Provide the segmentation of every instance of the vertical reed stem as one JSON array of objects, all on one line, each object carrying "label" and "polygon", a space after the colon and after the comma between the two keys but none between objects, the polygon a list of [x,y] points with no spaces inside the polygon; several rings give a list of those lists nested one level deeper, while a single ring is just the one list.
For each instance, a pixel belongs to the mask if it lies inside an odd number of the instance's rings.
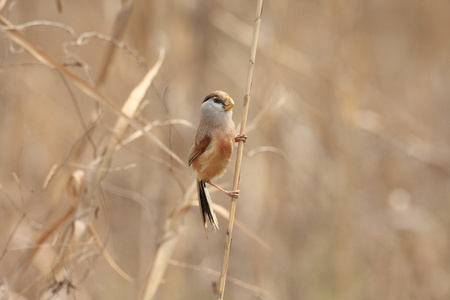
[{"label": "vertical reed stem", "polygon": [[[252,88],[253,74],[256,56],[257,45],[262,14],[263,0],[258,0],[255,20],[254,25],[248,72],[244,102],[243,107],[244,111],[241,122],[240,134],[244,134],[247,122],[247,118],[249,109],[251,86]],[[223,300],[229,262],[229,258],[231,247],[232,238],[237,202],[237,198],[231,198],[231,203],[228,228],[221,273],[219,287],[218,300]],[[236,161],[233,185],[233,190],[238,190],[239,184],[242,160],[244,144],[241,140],[238,145],[238,149]]]}]

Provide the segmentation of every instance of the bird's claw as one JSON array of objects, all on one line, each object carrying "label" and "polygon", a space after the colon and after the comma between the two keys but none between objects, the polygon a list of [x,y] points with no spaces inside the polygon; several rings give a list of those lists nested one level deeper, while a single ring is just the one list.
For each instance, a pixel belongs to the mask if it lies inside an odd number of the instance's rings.
[{"label": "bird's claw", "polygon": [[240,190],[236,190],[234,191],[227,191],[227,193],[226,193],[229,197],[234,198],[238,198],[239,196]]},{"label": "bird's claw", "polygon": [[236,135],[235,138],[235,142],[239,142],[241,141],[245,143],[248,137],[244,134],[238,134],[240,135]]}]

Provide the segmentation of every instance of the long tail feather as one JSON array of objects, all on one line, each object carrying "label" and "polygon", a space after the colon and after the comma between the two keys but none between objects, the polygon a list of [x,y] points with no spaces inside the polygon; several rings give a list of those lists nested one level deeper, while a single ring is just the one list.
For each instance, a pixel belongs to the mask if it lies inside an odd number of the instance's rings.
[{"label": "long tail feather", "polygon": [[207,223],[206,218],[207,216],[215,231],[219,229],[218,225],[218,221],[216,216],[213,210],[211,197],[210,196],[208,190],[207,190],[205,182],[201,180],[200,179],[197,183],[198,196],[199,202],[199,206],[200,208],[203,221],[205,230],[207,233]]}]

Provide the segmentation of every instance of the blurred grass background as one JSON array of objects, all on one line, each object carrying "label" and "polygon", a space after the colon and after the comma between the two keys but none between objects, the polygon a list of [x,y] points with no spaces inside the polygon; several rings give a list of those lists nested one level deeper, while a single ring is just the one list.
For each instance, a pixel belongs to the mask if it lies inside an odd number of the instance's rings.
[{"label": "blurred grass background", "polygon": [[[237,219],[271,247],[267,249],[236,227],[228,275],[251,286],[228,282],[224,299],[450,299],[449,211],[450,125],[450,3],[446,1],[387,0],[381,1],[328,1],[281,0],[265,2],[252,93],[248,135],[243,162]],[[56,1],[9,1],[1,13],[16,25],[40,21],[23,29],[23,33],[75,72],[94,85],[106,60],[106,78],[96,88],[120,106],[156,59],[160,46],[166,48],[166,59],[146,97],[148,101],[137,119],[143,122],[183,119],[195,126],[172,125],[156,127],[151,131],[182,158],[186,158],[198,122],[200,102],[211,90],[225,89],[236,101],[234,120],[240,120],[256,1],[124,1],[61,1],[62,11],[58,13]],[[35,299],[52,288],[51,268],[68,222],[53,232],[24,274],[17,271],[24,256],[46,230],[72,205],[67,196],[56,199],[42,186],[54,164],[73,170],[86,169],[90,161],[101,154],[116,119],[60,75],[58,71],[41,64],[2,34],[0,77],[0,252],[0,299],[8,299],[9,292],[22,294],[23,299]],[[66,262],[67,279],[78,288],[67,294],[65,287],[53,299],[136,299],[162,234],[164,222],[195,180],[190,169],[177,163],[145,137],[128,144],[115,154],[111,170],[102,183],[103,202],[93,223],[113,260],[135,280],[131,283],[115,273],[92,242],[78,246],[86,256],[74,256]],[[214,299],[214,283],[219,279],[208,271],[220,271],[227,221],[220,216],[221,231],[205,238],[197,207],[192,207],[186,216],[172,261],[155,299]],[[90,31],[115,36],[120,40],[110,61],[106,57],[111,43],[91,36],[80,46],[70,42]],[[230,201],[224,194],[213,192],[214,202],[228,209]],[[219,182],[224,187],[231,186],[233,164]],[[120,22],[115,21],[122,8],[131,3],[131,9]],[[86,145],[83,152],[68,156],[82,139]],[[86,143],[84,122],[90,128],[91,140]],[[64,28],[48,25],[48,21],[64,24]]]}]

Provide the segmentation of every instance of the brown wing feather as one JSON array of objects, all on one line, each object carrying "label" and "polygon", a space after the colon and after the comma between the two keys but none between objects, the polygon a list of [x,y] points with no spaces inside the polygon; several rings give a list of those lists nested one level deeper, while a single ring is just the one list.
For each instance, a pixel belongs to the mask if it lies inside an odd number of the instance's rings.
[{"label": "brown wing feather", "polygon": [[206,134],[200,138],[196,138],[195,141],[191,147],[189,154],[188,165],[190,166],[197,157],[204,153],[211,141],[211,136],[210,134]]}]

